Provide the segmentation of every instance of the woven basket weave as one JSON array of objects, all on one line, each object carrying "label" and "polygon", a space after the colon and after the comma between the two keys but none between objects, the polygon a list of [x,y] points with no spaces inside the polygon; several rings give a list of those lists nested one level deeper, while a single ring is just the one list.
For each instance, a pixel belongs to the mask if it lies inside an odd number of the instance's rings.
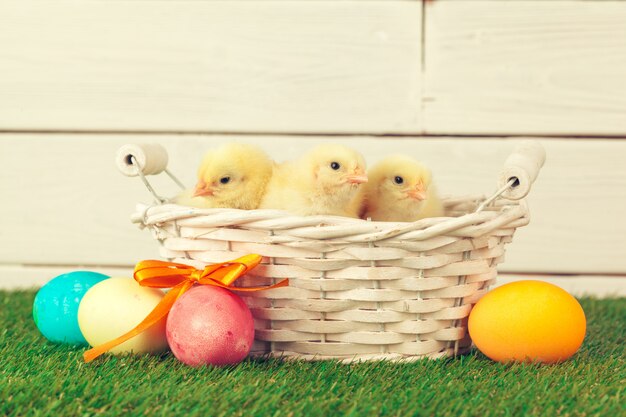
[{"label": "woven basket weave", "polygon": [[[383,359],[401,361],[457,355],[472,345],[467,330],[467,318],[472,307],[496,279],[496,265],[503,260],[505,245],[510,242],[517,228],[529,223],[529,214],[524,200],[499,199],[475,212],[485,197],[445,198],[446,217],[425,219],[412,223],[375,222],[334,216],[299,217],[275,210],[199,209],[164,203],[138,206],[131,220],[140,226],[149,228],[161,246],[160,255],[172,261],[189,264],[199,268],[211,263],[228,261],[248,253],[257,253],[264,257],[262,264],[241,280],[241,285],[271,284],[285,278],[291,280],[288,287],[242,294],[255,319],[256,339],[251,354],[307,359],[338,359],[344,361]],[[520,175],[508,178],[506,185],[530,186],[543,162],[541,150],[534,145],[533,153],[514,153],[518,160],[521,154],[528,163]]]}]

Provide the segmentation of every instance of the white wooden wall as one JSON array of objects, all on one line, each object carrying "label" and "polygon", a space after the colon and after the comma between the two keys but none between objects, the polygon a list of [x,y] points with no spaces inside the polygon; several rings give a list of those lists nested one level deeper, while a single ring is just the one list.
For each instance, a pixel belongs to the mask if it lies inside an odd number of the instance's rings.
[{"label": "white wooden wall", "polygon": [[[531,225],[519,230],[500,270],[509,274],[504,280],[532,276],[550,279],[577,293],[626,294],[626,80],[626,1],[429,1],[205,1],[68,1],[0,0],[0,287],[35,286],[61,272],[83,267],[126,275],[137,260],[159,256],[149,233],[137,230],[128,219],[136,202],[151,200],[141,181],[120,176],[112,161],[117,147],[128,142],[160,142],[170,151],[170,168],[191,185],[198,160],[205,149],[233,139],[260,145],[279,161],[293,157],[318,141],[339,141],[360,149],[371,164],[390,151],[412,154],[432,167],[444,194],[492,193],[501,164],[520,137],[535,137],[545,145],[549,158],[530,196]],[[166,195],[176,190],[165,178],[155,178],[156,187]]]}]

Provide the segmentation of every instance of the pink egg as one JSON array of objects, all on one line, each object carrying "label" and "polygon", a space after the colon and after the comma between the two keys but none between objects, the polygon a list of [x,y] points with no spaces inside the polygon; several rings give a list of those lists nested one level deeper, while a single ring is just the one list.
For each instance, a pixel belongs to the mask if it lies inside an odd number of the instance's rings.
[{"label": "pink egg", "polygon": [[193,287],[176,301],[168,315],[166,327],[166,336],[171,349],[177,359],[190,366],[200,366],[206,364],[221,366],[240,363],[249,353],[254,340],[254,326],[252,314],[241,298],[228,290],[218,287],[206,285]]}]

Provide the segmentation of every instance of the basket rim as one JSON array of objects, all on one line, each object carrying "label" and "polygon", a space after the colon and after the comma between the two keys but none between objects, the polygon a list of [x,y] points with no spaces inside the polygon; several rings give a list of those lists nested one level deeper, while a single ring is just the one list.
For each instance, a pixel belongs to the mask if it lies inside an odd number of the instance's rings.
[{"label": "basket rim", "polygon": [[443,199],[446,210],[460,213],[460,216],[453,216],[426,218],[411,222],[395,222],[373,221],[356,218],[326,215],[306,216],[294,215],[286,211],[271,209],[246,210],[226,208],[197,208],[169,203],[138,204],[130,220],[141,228],[147,227],[156,228],[172,222],[178,227],[205,228],[241,228],[271,232],[276,243],[284,242],[284,239],[332,241],[338,239],[355,243],[374,242],[399,237],[416,241],[420,241],[444,235],[475,238],[502,227],[516,228],[527,225],[529,221],[528,206],[525,199],[514,201],[502,199],[496,201],[494,205],[480,212],[467,212],[469,208],[477,206],[486,197],[478,196],[452,197]]}]

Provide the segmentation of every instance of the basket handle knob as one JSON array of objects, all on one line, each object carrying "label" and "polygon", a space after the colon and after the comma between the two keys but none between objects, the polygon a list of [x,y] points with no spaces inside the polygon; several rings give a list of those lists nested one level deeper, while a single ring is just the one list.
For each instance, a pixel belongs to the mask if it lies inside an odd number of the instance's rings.
[{"label": "basket handle knob", "polygon": [[120,147],[117,152],[116,157],[116,164],[119,171],[123,174],[131,177],[139,175],[139,170],[144,175],[156,175],[166,170],[168,162],[168,154],[164,147],[159,144],[153,143],[148,144],[127,144]]},{"label": "basket handle knob", "polygon": [[513,152],[507,159],[503,169],[500,174],[498,182],[500,187],[505,187],[508,182],[514,180],[513,184],[504,191],[502,196],[511,200],[519,200],[526,196],[529,192],[533,183],[537,177],[541,168],[545,161],[546,156],[544,148],[538,141],[532,140],[526,140],[518,144]]}]

